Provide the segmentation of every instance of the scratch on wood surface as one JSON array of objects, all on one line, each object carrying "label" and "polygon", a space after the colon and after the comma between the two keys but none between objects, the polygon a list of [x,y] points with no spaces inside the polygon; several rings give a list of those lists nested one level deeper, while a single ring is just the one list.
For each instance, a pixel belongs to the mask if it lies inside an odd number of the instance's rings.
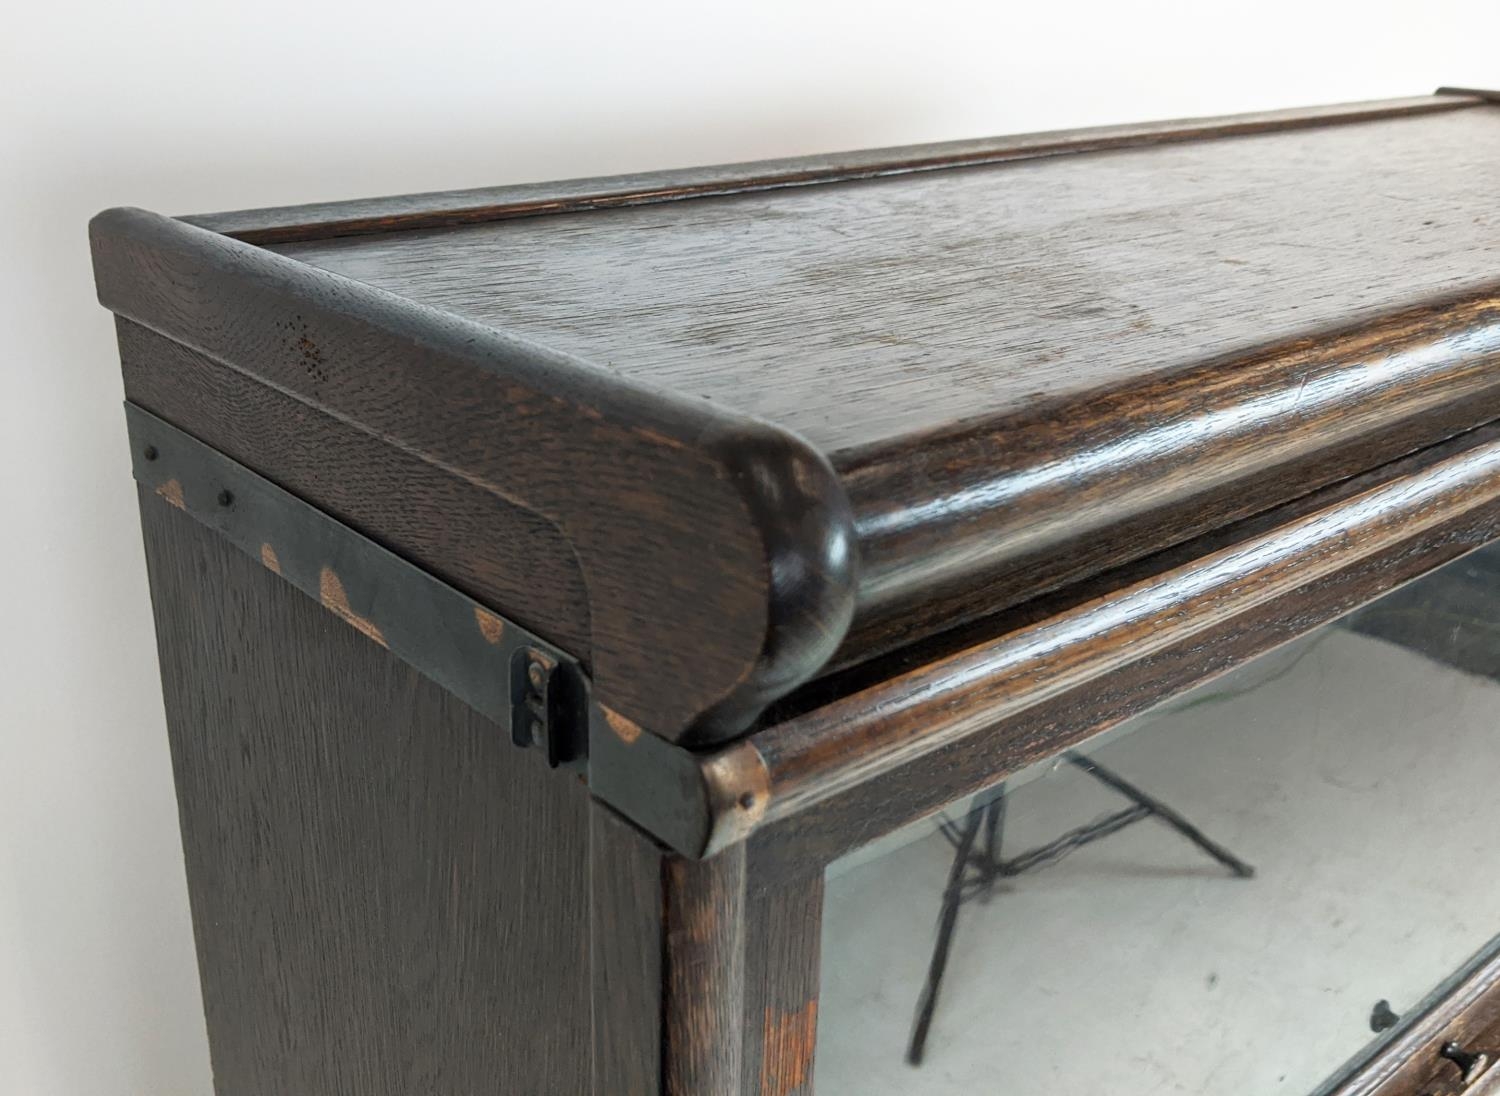
[{"label": "scratch on wood surface", "polygon": [[354,612],[350,606],[341,579],[331,568],[325,566],[320,572],[319,585],[319,596],[321,604],[353,627],[362,634],[383,646],[388,645],[379,627],[366,618]]},{"label": "scratch on wood surface", "polygon": [[500,617],[480,606],[475,606],[474,615],[479,629],[485,640],[492,645],[499,644],[504,634],[504,622]]},{"label": "scratch on wood surface", "polygon": [[642,734],[642,728],[637,724],[606,706],[601,706],[607,724],[617,737],[627,744],[633,744]]},{"label": "scratch on wood surface", "polygon": [[155,493],[167,502],[180,510],[186,510],[182,487],[179,480],[174,478],[165,482],[156,488]]},{"label": "scratch on wood surface", "polygon": [[816,1032],[817,1002],[814,998],[793,1013],[772,1007],[765,1009],[764,1049],[760,1090],[762,1096],[792,1096],[811,1082]]},{"label": "scratch on wood surface", "polygon": [[275,550],[271,544],[267,542],[261,544],[260,553],[260,558],[263,565],[278,576],[282,574],[279,558]]}]

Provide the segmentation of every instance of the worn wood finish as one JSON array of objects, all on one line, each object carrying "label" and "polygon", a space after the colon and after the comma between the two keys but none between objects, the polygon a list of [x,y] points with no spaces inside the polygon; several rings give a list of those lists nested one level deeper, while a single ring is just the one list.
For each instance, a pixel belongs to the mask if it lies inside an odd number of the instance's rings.
[{"label": "worn wood finish", "polygon": [[123,318],[117,327],[126,398],[166,420],[189,428],[196,437],[474,597],[505,609],[506,616],[553,640],[587,663],[592,653],[588,593],[573,551],[556,526],[477,484],[444,471],[250,377]]},{"label": "worn wood finish", "polygon": [[392,231],[482,223],[505,218],[618,207],[990,163],[1245,134],[1304,126],[1321,126],[1459,109],[1494,94],[1442,88],[1447,98],[1421,97],[1250,113],[1224,117],[1186,119],[951,142],[623,176],[419,194],[312,205],[245,210],[183,218],[191,223],[259,245]]},{"label": "worn wood finish", "polygon": [[1500,416],[1500,302],[1493,279],[1500,238],[1486,182],[1500,171],[1500,112],[1487,108],[934,172],[860,182],[491,223],[469,228],[324,240],[279,247],[282,253],[685,394],[787,426],[828,455],[851,499],[859,538],[859,614],[839,660],[854,661],[1212,528]]},{"label": "worn wood finish", "polygon": [[[1265,529],[1253,524],[1244,537],[994,638],[890,676],[778,724],[730,748],[705,771],[753,786],[766,805],[754,815],[722,810],[709,848],[740,840],[760,826],[782,829],[787,862],[849,847],[1068,746],[1153,702],[1294,636],[1494,537],[1500,512],[1500,437],[1492,428],[1377,484]],[[716,792],[720,802],[734,802],[733,786]],[[818,807],[831,800],[834,819]]]},{"label": "worn wood finish", "polygon": [[[552,770],[379,647],[154,496],[141,498],[218,1093],[592,1092],[596,1096],[808,1096],[814,1071],[823,872],[830,860],[1293,638],[1495,537],[1500,521],[1500,231],[1487,184],[1500,168],[1500,115],[1483,93],[1336,108],[961,143],[644,176],[176,220],[115,209],[91,226],[101,300],[116,313],[128,397],[586,661],[594,686],[587,776]],[[1438,1027],[1490,1040],[1494,975],[1484,973],[1410,1031],[1343,1096],[1449,1090],[1425,1058]]]},{"label": "worn wood finish", "polygon": [[[463,208],[487,224],[282,243],[279,254],[178,222],[121,210],[101,216],[94,231],[102,299],[123,316],[222,366],[195,368],[171,353],[136,370],[131,387],[177,425],[239,445],[263,435],[278,442],[245,463],[350,513],[356,491],[297,459],[329,440],[347,461],[412,470],[410,488],[360,506],[364,530],[438,572],[587,650],[603,702],[632,723],[685,743],[708,744],[745,731],[766,705],[818,673],[865,660],[1165,548],[1500,416],[1500,297],[1491,281],[1500,238],[1483,183],[1500,165],[1500,116],[1479,96],[1443,95],[1410,102],[881,153],[646,182],[616,180],[434,203],[435,217]],[[223,231],[342,233],[422,224],[412,203],[207,221]],[[419,530],[438,498],[458,530],[499,527],[494,556],[526,544],[532,569],[562,572],[556,592]],[[247,383],[250,411],[211,406]],[[630,207],[558,212],[600,200]]]},{"label": "worn wood finish", "polygon": [[[185,224],[139,211],[115,209],[90,224],[100,300],[115,311],[300,402],[314,421],[322,416],[548,522],[567,537],[588,587],[595,696],[623,716],[669,738],[711,738],[742,729],[764,705],[816,671],[836,646],[852,613],[853,583],[848,504],[822,456],[786,431],[627,382],[562,355]],[[187,411],[173,423],[189,432],[216,413]],[[264,456],[248,464],[275,481],[284,473]]]},{"label": "worn wood finish", "polygon": [[704,863],[669,855],[628,824],[596,804],[593,822],[593,967],[594,1096],[659,1093],[669,1096],[739,1096],[747,1041],[755,1036],[741,1027],[741,1004],[745,996],[745,860],[742,849]]},{"label": "worn wood finish", "polygon": [[143,492],[141,507],[217,1096],[263,1096],[267,1093],[470,1094],[482,1092],[584,1092],[589,1084],[588,797],[581,784],[552,778],[538,758],[516,750],[489,723],[163,500]]},{"label": "worn wood finish", "polygon": [[752,884],[747,902],[746,925],[747,979],[744,1003],[745,1056],[742,1089],[743,1096],[808,1096],[812,1093],[821,964],[821,929],[824,888],[822,868],[789,878],[778,863],[757,863],[753,855],[748,862]]},{"label": "worn wood finish", "polygon": [[741,1028],[745,980],[745,850],[737,849],[708,861],[696,861],[674,856],[664,859],[665,924],[665,1090],[668,1096],[697,1096],[704,1093],[736,1094],[741,1088],[746,1033]]}]

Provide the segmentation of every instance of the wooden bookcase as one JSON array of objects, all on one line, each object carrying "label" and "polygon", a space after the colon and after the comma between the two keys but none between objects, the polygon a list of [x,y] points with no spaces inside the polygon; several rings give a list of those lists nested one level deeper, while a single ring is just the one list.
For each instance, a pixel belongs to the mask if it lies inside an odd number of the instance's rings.
[{"label": "wooden bookcase", "polygon": [[[1493,94],[1450,89],[1413,99],[905,148],[647,175],[180,218],[115,208],[91,223],[99,296],[118,328],[216,1086],[219,1093],[783,1095],[813,1091],[825,871],[828,865],[1323,625],[1483,545],[1500,533],[1500,109]],[[1388,1095],[1466,1090],[1456,1055],[1500,1053],[1500,965],[1478,961],[1371,1046],[1329,1091]]]}]

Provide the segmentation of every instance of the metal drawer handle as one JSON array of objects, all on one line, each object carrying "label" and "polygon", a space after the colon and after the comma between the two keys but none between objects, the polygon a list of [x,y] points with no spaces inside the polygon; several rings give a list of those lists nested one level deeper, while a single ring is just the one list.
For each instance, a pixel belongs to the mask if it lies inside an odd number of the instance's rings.
[{"label": "metal drawer handle", "polygon": [[[1439,1053],[1441,1057],[1454,1064],[1460,1071],[1462,1081],[1466,1087],[1473,1084],[1486,1074],[1490,1065],[1490,1057],[1484,1052],[1468,1052],[1455,1041],[1449,1041],[1441,1047]],[[1500,1086],[1496,1083],[1500,1078],[1500,1072],[1496,1072],[1483,1087],[1483,1091],[1500,1091]]]}]

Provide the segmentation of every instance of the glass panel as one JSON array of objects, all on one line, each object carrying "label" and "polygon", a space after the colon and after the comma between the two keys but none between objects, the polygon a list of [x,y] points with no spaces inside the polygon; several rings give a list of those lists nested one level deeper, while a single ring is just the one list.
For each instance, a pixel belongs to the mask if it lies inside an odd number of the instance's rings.
[{"label": "glass panel", "polygon": [[[1313,1093],[1364,1053],[1500,930],[1500,872],[1489,870],[1500,814],[1500,550],[1487,548],[1084,745],[833,864],[828,873],[815,1082],[823,1096],[1090,1093]],[[918,1066],[906,1063],[935,951],[950,946]]]}]

